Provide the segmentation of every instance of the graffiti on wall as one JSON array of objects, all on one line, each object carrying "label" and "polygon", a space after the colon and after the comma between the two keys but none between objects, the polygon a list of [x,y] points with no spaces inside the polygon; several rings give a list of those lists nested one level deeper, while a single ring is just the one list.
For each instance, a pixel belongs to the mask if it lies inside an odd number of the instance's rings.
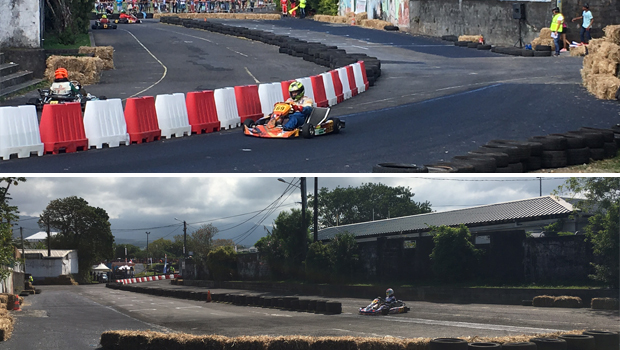
[{"label": "graffiti on wall", "polygon": [[[363,0],[365,3],[365,8],[369,19],[378,19],[388,21],[396,25],[404,27],[409,27],[409,0]],[[339,0],[339,14],[344,15],[348,12],[355,10],[356,13],[363,12],[361,10],[362,4],[357,4],[358,0]]]}]

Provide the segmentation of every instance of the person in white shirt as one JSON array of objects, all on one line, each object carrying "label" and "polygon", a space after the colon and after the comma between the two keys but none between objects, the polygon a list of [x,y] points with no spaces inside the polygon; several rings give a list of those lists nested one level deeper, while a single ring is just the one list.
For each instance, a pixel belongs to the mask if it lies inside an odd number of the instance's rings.
[{"label": "person in white shirt", "polygon": [[[593,16],[589,8],[589,4],[585,3],[582,8],[583,9],[582,16],[576,17],[572,19],[573,22],[583,18],[583,22],[581,26],[580,33],[581,44],[587,44],[592,38],[590,32],[592,25],[593,20]],[[587,41],[586,39],[587,36]]]}]

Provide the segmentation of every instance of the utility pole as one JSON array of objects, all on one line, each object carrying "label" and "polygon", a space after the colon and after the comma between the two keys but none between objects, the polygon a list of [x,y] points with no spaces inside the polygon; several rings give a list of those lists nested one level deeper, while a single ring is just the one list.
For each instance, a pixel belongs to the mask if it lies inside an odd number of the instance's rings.
[{"label": "utility pole", "polygon": [[302,203],[302,223],[303,245],[304,252],[307,252],[307,231],[308,227],[307,227],[305,222],[306,218],[307,202],[306,177],[301,177],[300,180],[301,199]]},{"label": "utility pole", "polygon": [[48,253],[48,257],[51,257],[51,237],[50,226],[49,221],[45,224],[47,224],[47,229],[46,234],[47,232],[47,243]]},{"label": "utility pole", "polygon": [[147,265],[149,262],[149,236],[150,232],[146,232],[147,238],[147,245],[146,247],[147,251]]},{"label": "utility pole", "polygon": [[[24,244],[23,231],[23,227],[20,227],[21,247],[22,245],[22,258],[25,262],[25,255]],[[26,272],[25,269],[25,263],[24,266],[24,272]]]},{"label": "utility pole", "polygon": [[539,181],[539,196],[542,197],[542,177],[538,177]]},{"label": "utility pole", "polygon": [[184,229],[184,237],[183,250],[183,254],[185,260],[187,258],[186,249],[186,244],[187,228],[186,221],[183,221]]},{"label": "utility pole", "polygon": [[314,177],[314,219],[314,240],[312,241],[317,242],[318,240],[318,177]]}]

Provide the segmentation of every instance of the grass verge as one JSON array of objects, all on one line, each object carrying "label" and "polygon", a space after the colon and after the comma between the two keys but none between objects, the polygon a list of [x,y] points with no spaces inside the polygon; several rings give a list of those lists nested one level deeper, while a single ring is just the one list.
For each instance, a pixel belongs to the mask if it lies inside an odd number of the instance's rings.
[{"label": "grass verge", "polygon": [[613,158],[599,161],[595,161],[589,164],[577,165],[563,168],[549,169],[545,169],[534,171],[532,173],[616,173],[620,172],[620,154]]},{"label": "grass verge", "polygon": [[83,33],[77,35],[76,43],[72,45],[65,45],[60,43],[57,36],[50,34],[46,34],[43,41],[43,49],[77,49],[81,46],[90,46],[90,38],[88,33]]},{"label": "grass verge", "polygon": [[3,97],[0,97],[0,102],[2,102],[10,99],[14,97],[23,95],[29,92],[39,89],[50,88],[48,87],[52,84],[51,83],[45,80],[44,80],[36,84],[31,86],[17,91],[17,92],[8,95]]}]

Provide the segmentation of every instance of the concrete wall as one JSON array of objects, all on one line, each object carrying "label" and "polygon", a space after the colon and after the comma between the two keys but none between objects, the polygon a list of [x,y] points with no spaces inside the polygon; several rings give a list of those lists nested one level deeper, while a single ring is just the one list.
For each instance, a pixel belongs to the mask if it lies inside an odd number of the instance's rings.
[{"label": "concrete wall", "polygon": [[524,263],[525,273],[527,280],[538,283],[548,281],[570,280],[578,282],[588,280],[588,274],[592,273],[591,268],[589,264],[593,258],[591,244],[585,241],[585,236],[578,236],[528,238],[524,243]]},{"label": "concrete wall", "polygon": [[78,265],[78,257],[77,252],[73,251],[65,256],[64,258],[48,258],[44,257],[43,259],[26,259],[26,271],[32,275],[34,279],[41,279],[47,277],[56,277],[60,275],[65,275],[76,274],[79,272]]},{"label": "concrete wall", "polygon": [[244,280],[264,280],[270,276],[270,272],[267,263],[261,259],[260,253],[250,253],[246,254],[237,254],[237,272],[240,278]]},{"label": "concrete wall", "polygon": [[[545,2],[484,0],[411,0],[409,6],[410,32],[414,34],[420,34],[432,36],[453,35],[475,35],[482,34],[488,43],[499,45],[514,45],[519,39],[519,20],[512,18],[512,3],[525,3],[526,20],[522,23],[522,35],[525,43],[529,43],[538,36],[541,28],[549,26],[552,17],[551,9],[556,6],[556,0]],[[581,14],[581,7],[584,2],[588,3],[595,18],[593,26],[593,36],[598,37],[602,36],[602,28],[607,25],[620,23],[620,1],[614,0],[562,0],[562,12],[568,19],[569,30],[568,39],[578,41],[579,33],[578,22],[570,22],[570,19]]]},{"label": "concrete wall", "polygon": [[41,4],[40,0],[0,0],[0,30],[0,48],[5,47],[39,48],[41,35],[41,13],[40,8]]}]

